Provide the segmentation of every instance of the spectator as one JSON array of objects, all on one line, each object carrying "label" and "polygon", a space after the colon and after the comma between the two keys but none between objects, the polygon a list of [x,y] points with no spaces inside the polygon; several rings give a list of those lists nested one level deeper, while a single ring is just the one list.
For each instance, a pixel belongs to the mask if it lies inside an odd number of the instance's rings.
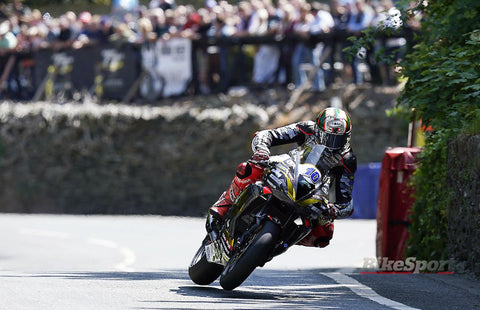
[{"label": "spectator", "polygon": [[29,27],[24,23],[21,28],[21,32],[17,36],[18,41],[18,45],[17,49],[23,51],[35,51],[41,48],[46,47],[45,34],[41,32],[41,30],[36,26]]},{"label": "spectator", "polygon": [[152,9],[159,8],[163,10],[164,11],[172,9],[174,9],[175,5],[175,2],[171,0],[151,0],[149,3],[149,8]]},{"label": "spectator", "polygon": [[16,59],[14,55],[9,53],[13,52],[17,47],[18,41],[14,34],[11,31],[10,21],[7,20],[0,23],[0,70],[1,74],[0,81],[0,94],[2,98],[5,96],[9,97],[18,90],[18,82],[16,78],[15,70],[13,70]]},{"label": "spectator", "polygon": [[[214,91],[222,92],[226,92],[231,83],[232,74],[229,74],[228,60],[229,48],[220,41],[217,46],[209,46],[207,49],[209,60],[209,71],[211,75],[210,85]],[[208,37],[222,38],[226,37],[230,37],[235,34],[236,30],[233,20],[228,16],[228,12],[226,12],[224,7],[218,5],[210,9],[210,13],[212,17],[212,24],[207,33]]]},{"label": "spectator", "polygon": [[[347,24],[347,31],[351,34],[355,36],[360,36],[362,31],[371,25],[375,14],[372,8],[362,0],[355,0],[354,2],[349,4],[351,13],[349,20]],[[364,48],[362,48],[353,59],[350,63],[346,64],[344,69],[347,76],[350,76],[350,80],[352,77],[355,84],[362,84],[364,81],[364,75],[363,77],[364,70],[362,71],[360,67],[363,62],[362,59],[368,59],[367,50]]]},{"label": "spectator", "polygon": [[29,7],[24,5],[22,1],[20,0],[13,0],[12,3],[12,10],[14,15],[21,16],[25,16],[29,14],[30,14],[31,11]]},{"label": "spectator", "polygon": [[190,38],[192,39],[196,39],[197,37],[196,35],[199,28],[201,24],[201,17],[197,12],[192,9],[189,9],[187,19],[181,29],[183,38],[184,37]]},{"label": "spectator", "polygon": [[178,36],[181,28],[179,24],[177,22],[175,16],[175,12],[171,9],[167,9],[169,10],[164,11],[165,15],[165,26],[167,30],[167,32],[161,37],[164,39],[169,39],[172,37]]},{"label": "spectator", "polygon": [[76,33],[73,26],[72,27],[71,18],[66,15],[62,15],[59,19],[59,31],[57,36],[54,42],[53,43],[53,47],[57,49],[63,49],[61,48],[71,47],[76,38]]},{"label": "spectator", "polygon": [[[237,46],[235,46],[230,49],[231,54],[233,58],[233,65],[235,69],[235,75],[230,76],[230,84],[244,85],[247,80],[247,67],[245,47],[242,43]],[[251,22],[252,15],[253,11],[251,3],[247,1],[240,1],[236,7],[235,23],[234,24],[236,29],[235,30],[234,37],[244,37],[249,35],[248,29]]]},{"label": "spectator", "polygon": [[179,29],[180,32],[184,27],[188,20],[189,8],[186,7],[188,6],[183,5],[179,5],[179,7],[178,5],[174,11],[173,9],[175,22]]},{"label": "spectator", "polygon": [[17,15],[12,15],[8,17],[8,19],[10,23],[10,28],[12,33],[16,36],[20,33],[21,29],[20,30],[20,25],[19,20]]},{"label": "spectator", "polygon": [[80,26],[79,33],[73,46],[76,48],[81,48],[86,44],[97,43],[100,38],[100,30],[99,28],[100,18],[98,15],[92,16],[90,12],[86,11],[80,13],[78,17],[78,21],[80,22]]},{"label": "spectator", "polygon": [[27,22],[29,26],[39,26],[43,25],[44,22],[43,17],[41,13],[38,9],[35,9],[26,15],[24,15],[24,21],[26,24]]},{"label": "spectator", "polygon": [[129,11],[128,11],[124,13],[120,21],[127,25],[130,30],[134,32],[138,31],[137,30],[137,20],[136,15]]},{"label": "spectator", "polygon": [[[334,27],[334,21],[328,6],[318,2],[314,2],[312,5],[312,12],[315,18],[311,26],[310,33],[313,35],[318,35],[330,33]],[[320,63],[322,57],[325,50],[326,42],[319,42],[314,45],[312,52],[312,63],[315,68],[317,68],[316,75],[314,81],[314,90],[320,91],[324,91],[326,88],[325,75],[322,63]],[[332,51],[327,51],[325,52],[329,53]]]},{"label": "spectator", "polygon": [[153,42],[157,39],[156,34],[153,30],[153,26],[150,19],[146,17],[143,17],[138,20],[138,30],[136,39],[135,43],[142,44],[146,43]]},{"label": "spectator", "polygon": [[[202,94],[209,94],[211,91],[211,81],[209,81],[210,74],[209,73],[209,54],[207,51],[207,47],[201,46],[196,48],[196,58],[198,74],[198,91]],[[198,10],[198,14],[200,18],[199,24],[196,30],[196,37],[201,40],[205,40],[207,37],[209,32],[212,25],[210,12],[206,8],[202,8]]]},{"label": "spectator", "polygon": [[294,26],[294,33],[299,36],[300,40],[295,47],[292,59],[292,64],[293,80],[294,84],[297,88],[301,85],[309,82],[308,76],[311,70],[315,70],[314,75],[312,87],[313,91],[322,91],[326,88],[321,83],[322,77],[319,69],[314,67],[313,56],[313,49],[315,48],[315,44],[313,44],[309,41],[313,23],[316,17],[312,14],[311,5],[305,2],[300,9],[300,16]]},{"label": "spectator", "polygon": [[0,25],[0,55],[4,55],[9,52],[15,51],[16,47],[17,47],[18,41],[16,37],[11,30],[10,21],[6,20],[7,21],[3,21]]},{"label": "spectator", "polygon": [[281,84],[287,84],[292,81],[292,66],[291,61],[294,47],[289,38],[293,36],[293,28],[297,17],[296,12],[294,7],[291,3],[287,2],[283,3],[279,2],[279,7],[281,19],[279,23],[279,28],[277,32],[280,38],[284,38],[288,41],[284,44],[280,45],[280,49],[281,53],[279,60],[279,64],[278,68],[277,79]]},{"label": "spectator", "polygon": [[[1,45],[15,45],[15,50],[22,51],[36,50],[50,44],[55,48],[81,47],[89,42],[131,42],[141,44],[148,42],[155,43],[157,39],[167,40],[173,37],[179,37],[203,40],[213,37],[219,39],[217,47],[207,44],[195,49],[198,73],[194,73],[198,78],[200,93],[209,93],[213,90],[224,91],[231,85],[240,85],[250,80],[255,84],[267,84],[277,82],[285,84],[292,81],[297,88],[307,80],[306,64],[315,69],[312,90],[323,91],[330,80],[325,81],[324,73],[319,62],[326,46],[311,37],[335,31],[336,35],[343,32],[345,36],[358,35],[368,26],[385,24],[387,13],[398,12],[391,0],[332,0],[332,13],[329,7],[318,2],[308,4],[306,0],[278,0],[276,8],[270,0],[243,0],[234,5],[225,0],[205,0],[205,7],[195,11],[191,5],[175,5],[174,0],[150,0],[148,8],[136,6],[138,11],[128,10],[109,16],[97,16],[85,11],[77,15],[70,11],[54,19],[47,13],[42,16],[39,10],[31,10],[22,4],[22,0],[11,0],[10,4],[0,4],[0,20],[8,19],[9,31],[1,36]],[[369,56],[363,59],[357,57],[350,63],[343,59],[344,40],[332,43],[334,50],[330,59],[332,65],[345,61],[344,71],[348,74],[343,80],[361,84],[364,80],[366,71],[359,70],[360,65],[370,64],[369,73],[376,72]],[[231,36],[238,38],[257,36],[274,36],[278,39],[288,38],[282,45],[266,44],[248,45],[249,51],[256,48],[251,80],[247,76],[248,65],[245,59],[244,46],[224,44],[221,38]],[[389,38],[384,41],[378,41],[377,49],[383,47],[388,55],[392,54],[399,60],[405,44],[405,38]],[[379,63],[382,80],[388,84],[394,81],[395,71],[384,63]],[[381,4],[376,12],[369,6],[370,2]],[[387,28],[397,28],[396,24]],[[9,49],[4,47],[3,53]]]},{"label": "spectator", "polygon": [[163,10],[159,8],[151,9],[149,17],[151,21],[153,27],[153,31],[155,32],[157,38],[161,38],[163,35],[167,34],[169,30],[167,25],[166,24],[165,14]]},{"label": "spectator", "polygon": [[126,43],[132,43],[135,41],[136,35],[128,26],[125,22],[121,22],[113,26],[114,31],[112,35],[109,37],[109,41],[114,44],[118,46],[120,46]]},{"label": "spectator", "polygon": [[332,16],[334,20],[334,31],[336,35],[332,44],[333,49],[331,57],[330,62],[333,68],[333,81],[337,76],[337,72],[342,72],[339,75],[342,81],[345,82],[346,78],[344,71],[345,65],[349,62],[347,54],[343,50],[350,45],[346,38],[350,35],[347,32],[347,25],[351,15],[350,8],[348,4],[345,0],[333,0],[331,8],[332,12]]},{"label": "spectator", "polygon": [[114,32],[112,20],[106,16],[101,16],[100,19],[98,29],[99,27],[98,36],[98,41],[101,45],[102,44],[109,42],[110,37]]},{"label": "spectator", "polygon": [[[270,84],[277,82],[280,53],[280,47],[274,43],[268,44],[261,44],[258,49],[254,59],[253,76],[252,80],[255,85]],[[258,2],[255,5],[259,6],[255,11],[254,17],[249,29],[252,35],[269,36],[275,36],[280,30],[280,19],[279,13],[270,1],[264,1],[264,3]],[[252,27],[254,26],[258,27],[255,29]]]},{"label": "spectator", "polygon": [[56,41],[59,34],[59,19],[57,18],[52,18],[49,16],[45,16],[45,24],[44,22],[45,27],[46,27],[44,31],[46,32],[45,41],[45,45],[48,46],[53,46]]}]

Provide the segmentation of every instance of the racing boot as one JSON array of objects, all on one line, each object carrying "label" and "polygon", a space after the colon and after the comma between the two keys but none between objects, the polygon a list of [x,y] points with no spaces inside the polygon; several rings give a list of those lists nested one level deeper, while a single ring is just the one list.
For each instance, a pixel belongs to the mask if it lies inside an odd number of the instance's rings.
[{"label": "racing boot", "polygon": [[223,219],[237,197],[248,185],[252,184],[261,179],[263,168],[256,165],[252,165],[248,162],[244,162],[237,167],[237,170],[234,178],[228,189],[223,193],[215,204],[209,209],[206,222],[206,229],[208,233],[214,232],[218,234],[219,229],[223,223]]},{"label": "racing boot", "polygon": [[233,204],[227,192],[224,192],[220,197],[216,203],[210,208],[207,215],[206,224],[206,229],[208,233],[215,232],[213,233],[218,234],[219,230],[221,227],[224,217],[228,211],[228,210]]}]

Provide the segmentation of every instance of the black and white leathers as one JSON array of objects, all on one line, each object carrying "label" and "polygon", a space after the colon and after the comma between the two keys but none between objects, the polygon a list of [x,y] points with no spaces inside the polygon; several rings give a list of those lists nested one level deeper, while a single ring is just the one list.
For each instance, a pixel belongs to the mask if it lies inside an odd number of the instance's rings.
[{"label": "black and white leathers", "polygon": [[[315,165],[322,173],[322,175],[327,175],[332,179],[330,184],[336,197],[331,197],[331,201],[337,209],[337,218],[345,218],[350,216],[353,212],[352,192],[353,190],[354,176],[357,166],[357,160],[348,142],[343,148],[336,150],[325,149]],[[252,141],[252,149],[254,153],[258,150],[263,150],[269,153],[272,146],[282,145],[290,143],[297,143],[301,148],[310,149],[319,144],[318,133],[318,129],[314,121],[304,121],[273,129],[263,130],[256,133]]]}]

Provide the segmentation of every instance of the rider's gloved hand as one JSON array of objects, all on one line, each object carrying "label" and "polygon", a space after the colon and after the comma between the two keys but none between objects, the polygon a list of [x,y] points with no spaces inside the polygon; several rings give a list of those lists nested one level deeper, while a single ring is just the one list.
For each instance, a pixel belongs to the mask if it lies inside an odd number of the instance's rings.
[{"label": "rider's gloved hand", "polygon": [[338,210],[335,206],[334,204],[329,203],[325,205],[315,204],[309,205],[306,209],[307,217],[311,219],[311,220],[315,220],[321,218],[325,220],[333,220],[337,218],[338,214]]},{"label": "rider's gloved hand", "polygon": [[270,155],[269,151],[264,149],[257,149],[254,153],[251,159],[257,162],[262,163],[268,162]]},{"label": "rider's gloved hand", "polygon": [[328,203],[326,209],[325,209],[323,214],[327,216],[328,218],[332,220],[336,219],[338,215],[338,210],[336,206],[335,208],[335,205],[331,203]]}]

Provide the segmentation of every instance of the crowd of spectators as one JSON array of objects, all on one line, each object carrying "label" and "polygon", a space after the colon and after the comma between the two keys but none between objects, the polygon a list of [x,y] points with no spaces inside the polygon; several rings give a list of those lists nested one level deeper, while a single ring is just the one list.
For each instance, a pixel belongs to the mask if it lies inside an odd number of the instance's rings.
[{"label": "crowd of spectators", "polygon": [[[397,28],[403,25],[393,0],[333,0],[328,4],[303,0],[246,0],[232,4],[227,1],[205,0],[205,6],[197,9],[189,5],[177,5],[171,0],[151,0],[148,6],[138,6],[135,10],[118,12],[107,15],[101,15],[85,11],[76,13],[69,11],[57,17],[25,6],[20,0],[0,4],[0,57],[12,52],[29,52],[48,47],[53,49],[78,48],[90,43],[135,43],[140,44],[179,37],[201,40],[211,37],[286,36],[293,34],[306,39],[311,35],[339,31],[358,36],[361,31],[370,26]],[[391,83],[395,81],[391,68],[386,68],[358,56],[349,61],[341,51],[349,43],[345,39],[330,46],[324,42],[312,43],[306,40],[289,44],[261,44],[255,47],[252,73],[245,72],[245,54],[242,46],[237,46],[234,55],[226,47],[202,48],[196,49],[197,75],[201,93],[209,93],[215,83],[229,83],[232,79],[212,80],[213,65],[221,75],[228,71],[226,57],[233,59],[237,83],[260,85],[271,83],[290,84],[297,87],[306,81],[308,73],[312,73],[312,90],[323,91],[331,79],[326,73],[341,69],[340,79],[346,83],[363,83],[365,79],[365,66],[377,65],[380,83]],[[402,37],[382,41],[380,45],[400,58],[406,42]],[[319,63],[326,52],[329,56],[324,63]]]}]

